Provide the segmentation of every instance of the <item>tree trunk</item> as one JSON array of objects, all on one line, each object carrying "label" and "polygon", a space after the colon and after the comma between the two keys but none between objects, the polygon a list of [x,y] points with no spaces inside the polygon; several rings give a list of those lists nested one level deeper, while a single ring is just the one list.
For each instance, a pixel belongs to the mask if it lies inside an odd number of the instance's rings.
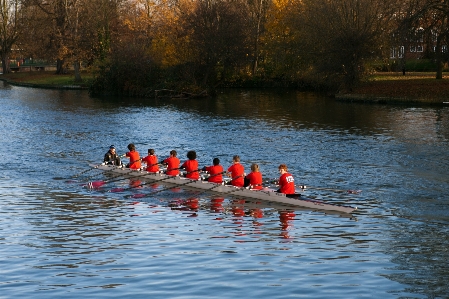
[{"label": "tree trunk", "polygon": [[3,70],[2,70],[4,75],[5,74],[11,73],[10,64],[9,58],[8,55],[2,55],[1,58],[2,66]]},{"label": "tree trunk", "polygon": [[437,64],[436,79],[443,79],[443,62],[441,60],[437,60]]},{"label": "tree trunk", "polygon": [[436,49],[436,63],[437,67],[436,74],[436,79],[442,79],[443,77],[442,75],[443,71],[442,52],[441,40],[441,36],[440,34],[437,38]]},{"label": "tree trunk", "polygon": [[80,61],[76,60],[74,63],[74,73],[75,77],[74,81],[77,83],[82,82],[82,79],[80,71]]},{"label": "tree trunk", "polygon": [[64,59],[59,59],[58,57],[56,65],[56,74],[63,74],[65,73],[64,64]]},{"label": "tree trunk", "polygon": [[257,15],[257,19],[256,34],[254,48],[254,58],[252,71],[252,75],[255,76],[257,72],[258,67],[259,55],[259,43],[261,27],[262,13],[263,4],[263,0],[260,0],[259,7]]}]

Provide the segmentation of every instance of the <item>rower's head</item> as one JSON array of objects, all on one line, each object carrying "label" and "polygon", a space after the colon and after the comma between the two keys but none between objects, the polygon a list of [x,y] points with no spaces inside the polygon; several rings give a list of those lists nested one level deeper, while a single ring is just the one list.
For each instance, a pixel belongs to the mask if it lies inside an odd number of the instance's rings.
[{"label": "rower's head", "polygon": [[177,155],[177,154],[176,150],[171,150],[170,153],[171,156],[176,157]]},{"label": "rower's head", "polygon": [[109,147],[109,151],[112,153],[116,152],[115,151],[115,147],[116,146],[112,145]]},{"label": "rower's head", "polygon": [[148,155],[154,155],[155,154],[155,150],[153,149],[148,149]]},{"label": "rower's head", "polygon": [[286,173],[288,172],[288,168],[286,164],[280,164],[278,168],[281,173]]},{"label": "rower's head", "polygon": [[251,171],[253,172],[257,172],[261,171],[259,169],[259,165],[255,163],[251,165]]},{"label": "rower's head", "polygon": [[188,151],[187,156],[188,159],[191,160],[195,160],[196,158],[196,152],[194,151]]},{"label": "rower's head", "polygon": [[130,145],[129,143],[127,147],[129,151],[135,151],[135,145],[133,143],[130,143]]},{"label": "rower's head", "polygon": [[233,162],[235,163],[239,163],[240,162],[240,158],[239,155],[235,155],[233,158]]},{"label": "rower's head", "polygon": [[220,164],[220,162],[219,158],[214,158],[213,161],[213,165],[216,166]]}]

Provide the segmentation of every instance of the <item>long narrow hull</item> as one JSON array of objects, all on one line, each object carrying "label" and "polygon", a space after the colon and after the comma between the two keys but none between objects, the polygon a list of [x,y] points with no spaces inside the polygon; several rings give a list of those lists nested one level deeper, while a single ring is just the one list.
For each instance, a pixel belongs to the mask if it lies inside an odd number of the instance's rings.
[{"label": "long narrow hull", "polygon": [[110,165],[90,165],[90,166],[103,171],[116,174],[125,178],[137,178],[152,182],[160,182],[166,184],[172,184],[175,186],[181,186],[209,192],[218,193],[225,196],[241,197],[245,198],[261,200],[289,205],[297,206],[312,209],[334,211],[346,213],[351,213],[358,208],[356,207],[337,205],[311,199],[293,198],[288,197],[284,194],[276,192],[272,190],[251,190],[244,188],[238,188],[233,186],[217,184],[199,180],[192,180],[176,176],[167,176],[166,174],[156,173],[151,173],[146,171],[132,170],[125,168],[120,168]]}]

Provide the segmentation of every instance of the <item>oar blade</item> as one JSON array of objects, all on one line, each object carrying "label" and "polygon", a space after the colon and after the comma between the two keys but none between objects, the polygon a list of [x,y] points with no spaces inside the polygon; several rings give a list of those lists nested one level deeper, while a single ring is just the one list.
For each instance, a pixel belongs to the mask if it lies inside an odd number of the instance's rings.
[{"label": "oar blade", "polygon": [[97,189],[101,187],[106,184],[104,181],[92,181],[94,182],[89,182],[86,186],[87,188],[92,189]]}]

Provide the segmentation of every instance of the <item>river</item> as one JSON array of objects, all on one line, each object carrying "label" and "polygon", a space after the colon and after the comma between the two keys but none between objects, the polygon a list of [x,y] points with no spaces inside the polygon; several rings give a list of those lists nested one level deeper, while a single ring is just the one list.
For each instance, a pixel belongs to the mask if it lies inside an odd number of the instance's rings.
[{"label": "river", "polygon": [[[0,176],[0,298],[121,298],[449,298],[449,107],[375,105],[338,102],[314,93],[267,90],[230,90],[221,92],[216,99],[175,100],[91,98],[85,91],[63,91],[16,87],[0,82],[0,125],[2,168]],[[196,150],[200,166],[210,165],[214,157],[219,157],[225,169],[231,164],[232,156],[238,154],[248,172],[251,163],[258,163],[265,178],[278,178],[277,165],[287,164],[297,183],[309,186],[304,196],[359,207],[351,216],[308,210],[294,210],[286,218],[281,209],[267,204],[254,208],[238,199],[191,191],[180,188],[153,193],[166,187],[153,185],[112,192],[117,187],[127,187],[135,182],[116,180],[100,189],[88,189],[84,185],[90,181],[111,179],[99,172],[89,169],[88,163],[99,164],[112,143],[122,155],[129,143],[134,143],[142,156],[153,147],[160,159],[167,157],[170,150],[175,149],[183,162],[188,150]],[[361,190],[357,195],[346,191]],[[147,194],[141,200],[136,194]]]}]

